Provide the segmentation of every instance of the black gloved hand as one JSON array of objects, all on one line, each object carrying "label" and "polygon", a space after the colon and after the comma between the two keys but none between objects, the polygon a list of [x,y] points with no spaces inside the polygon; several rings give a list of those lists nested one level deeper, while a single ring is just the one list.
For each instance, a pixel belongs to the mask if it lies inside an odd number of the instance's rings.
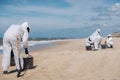
[{"label": "black gloved hand", "polygon": [[25,54],[29,54],[29,52],[27,48],[25,48]]}]

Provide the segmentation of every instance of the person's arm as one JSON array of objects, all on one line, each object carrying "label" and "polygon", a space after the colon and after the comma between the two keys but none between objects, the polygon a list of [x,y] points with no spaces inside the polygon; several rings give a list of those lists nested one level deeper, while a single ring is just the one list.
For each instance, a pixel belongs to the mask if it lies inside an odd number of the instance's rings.
[{"label": "person's arm", "polygon": [[24,49],[26,54],[29,54],[28,47],[28,41],[29,33],[26,31],[23,36],[23,43]]}]

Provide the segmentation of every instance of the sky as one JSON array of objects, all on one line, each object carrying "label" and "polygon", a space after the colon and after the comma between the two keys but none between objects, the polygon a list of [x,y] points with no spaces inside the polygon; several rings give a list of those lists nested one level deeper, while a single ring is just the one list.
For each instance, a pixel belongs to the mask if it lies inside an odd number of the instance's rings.
[{"label": "sky", "polygon": [[31,37],[69,37],[73,38],[86,37],[88,36],[98,28],[102,29],[101,30],[102,35],[105,36],[110,33],[114,33],[115,32],[120,31],[120,0],[0,0],[0,37],[2,37],[5,31],[10,25],[15,24],[19,24],[19,25],[26,21],[28,22],[31,28],[30,38]]}]

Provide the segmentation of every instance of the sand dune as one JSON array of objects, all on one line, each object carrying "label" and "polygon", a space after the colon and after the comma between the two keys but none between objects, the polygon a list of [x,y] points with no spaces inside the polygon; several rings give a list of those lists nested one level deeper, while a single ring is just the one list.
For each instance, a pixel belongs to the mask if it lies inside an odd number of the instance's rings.
[{"label": "sand dune", "polygon": [[[120,45],[119,43],[120,39],[118,38],[113,38],[115,43],[114,46],[114,48],[110,49],[103,49],[96,51],[86,51],[85,48],[85,39],[76,39],[64,41],[59,42],[55,43],[58,44],[58,45],[47,48],[41,49],[34,51],[30,52],[30,53],[34,58],[34,64],[36,67],[37,68],[27,70],[27,71],[21,73],[25,75],[19,78],[16,77],[17,72],[12,73],[7,75],[3,75],[1,65],[0,67],[0,80],[120,80]],[[9,71],[14,70],[15,70],[15,67],[10,67]],[[1,64],[2,54],[0,57],[0,64]],[[102,41],[103,42],[105,41],[105,37]]]}]

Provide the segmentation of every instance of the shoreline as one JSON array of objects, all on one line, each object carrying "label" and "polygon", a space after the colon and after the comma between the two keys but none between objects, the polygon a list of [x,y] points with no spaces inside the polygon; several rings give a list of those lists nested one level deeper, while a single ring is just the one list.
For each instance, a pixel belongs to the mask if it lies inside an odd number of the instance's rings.
[{"label": "shoreline", "polygon": [[[57,45],[58,44],[54,44],[57,42],[66,41],[67,40],[71,40],[69,39],[59,39],[57,40],[49,40],[35,41],[28,41],[28,45],[30,45],[28,47],[29,51],[34,51],[38,49],[46,48]],[[2,53],[3,50],[3,46],[1,44],[0,49],[0,56],[3,52]],[[22,46],[23,44],[21,42],[21,51],[24,52],[24,50]]]}]

